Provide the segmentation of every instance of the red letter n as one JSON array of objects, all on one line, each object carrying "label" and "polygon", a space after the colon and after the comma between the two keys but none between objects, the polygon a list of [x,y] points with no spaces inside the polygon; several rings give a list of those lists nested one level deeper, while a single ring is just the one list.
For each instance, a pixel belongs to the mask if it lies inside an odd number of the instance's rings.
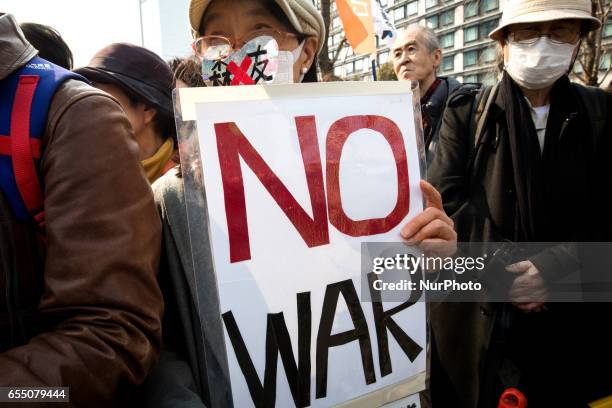
[{"label": "red letter n", "polygon": [[225,123],[215,124],[218,153],[221,170],[230,247],[230,259],[232,263],[251,259],[246,209],[245,194],[240,162],[240,156],[244,160],[289,219],[309,247],[319,246],[329,243],[326,206],[323,176],[314,116],[296,117],[297,133],[314,217],[309,216],[234,123]]}]

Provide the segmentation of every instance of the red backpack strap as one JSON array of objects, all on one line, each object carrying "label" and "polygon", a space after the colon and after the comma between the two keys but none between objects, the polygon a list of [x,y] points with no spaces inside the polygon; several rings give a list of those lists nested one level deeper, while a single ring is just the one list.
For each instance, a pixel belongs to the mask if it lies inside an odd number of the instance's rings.
[{"label": "red backpack strap", "polygon": [[[9,136],[0,135],[0,155],[12,156],[11,137]],[[31,149],[32,155],[34,159],[40,159],[42,155],[42,145],[40,139],[30,138]]]},{"label": "red backpack strap", "polygon": [[15,179],[20,194],[27,209],[41,226],[44,226],[43,196],[32,152],[30,133],[30,119],[33,97],[37,87],[40,77],[33,75],[22,75],[19,79],[14,101],[12,113],[10,134],[11,142],[11,156]]}]

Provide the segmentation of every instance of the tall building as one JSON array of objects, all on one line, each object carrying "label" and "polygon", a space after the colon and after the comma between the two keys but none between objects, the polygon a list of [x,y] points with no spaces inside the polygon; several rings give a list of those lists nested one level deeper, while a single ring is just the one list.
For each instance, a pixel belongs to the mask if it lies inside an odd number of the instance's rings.
[{"label": "tall building", "polygon": [[185,57],[191,54],[191,45],[192,41],[188,15],[189,0],[135,0],[140,2],[142,42],[144,47],[148,48],[160,55],[163,59],[168,60],[175,57]]},{"label": "tall building", "polygon": [[[468,2],[463,0],[380,0],[398,30],[413,24],[421,24],[434,30],[438,36],[443,52],[443,58],[440,68],[440,75],[456,77],[464,82],[489,82],[493,80],[492,73],[496,55],[494,44],[488,37],[488,33],[498,24],[501,13],[500,3],[504,4],[505,0],[484,0]],[[355,55],[347,44],[340,52],[334,68],[335,75],[352,79],[371,79],[371,56]],[[332,21],[329,39],[330,57],[335,55],[344,36],[342,25],[333,1],[332,8]],[[377,65],[381,65],[390,60],[390,49],[383,43],[378,41],[377,58]]]},{"label": "tall building", "polygon": [[[488,35],[498,24],[504,4],[509,0],[379,0],[399,30],[415,23],[428,26],[436,32],[443,52],[443,57],[439,71],[441,76],[452,76],[464,82],[472,82],[491,83],[495,81],[496,43],[489,39]],[[372,79],[371,68],[371,56],[354,55],[350,46],[346,45],[337,51],[345,37],[334,1],[332,1],[332,21],[328,42],[330,59],[339,54],[333,70],[336,76],[353,80],[368,80]],[[382,42],[378,42],[376,61],[378,67],[390,60],[390,49]],[[612,20],[603,29],[603,48],[612,51]],[[600,75],[603,75],[610,66],[610,52],[602,61]],[[606,85],[612,78],[611,73],[606,81]],[[315,2],[320,5],[320,1]]]}]

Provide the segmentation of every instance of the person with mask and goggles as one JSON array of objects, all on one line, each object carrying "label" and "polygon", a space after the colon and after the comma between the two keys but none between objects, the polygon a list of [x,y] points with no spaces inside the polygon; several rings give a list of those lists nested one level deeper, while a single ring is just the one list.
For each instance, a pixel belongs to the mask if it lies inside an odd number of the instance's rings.
[{"label": "person with mask and goggles", "polygon": [[[495,86],[482,88],[478,94],[463,94],[451,99],[444,114],[436,155],[428,173],[430,182],[441,192],[445,210],[454,221],[459,242],[569,242],[612,241],[612,229],[607,216],[611,187],[610,178],[610,111],[612,100],[602,90],[571,83],[568,76],[579,51],[582,39],[590,32],[600,28],[600,22],[591,15],[591,2],[587,0],[509,0],[504,8],[499,26],[489,34],[498,43],[503,59],[499,81]],[[585,261],[576,244],[563,244],[539,251],[524,252],[501,271],[511,275],[507,298],[513,303],[441,303],[432,312],[433,343],[432,404],[457,407],[495,407],[504,388],[517,385],[526,395],[530,407],[578,407],[612,392],[611,378],[597,373],[610,371],[610,347],[597,332],[601,319],[609,318],[609,304],[546,303],[555,284],[571,273],[584,270]]]},{"label": "person with mask and goggles", "polygon": [[[206,304],[206,312],[215,315],[219,323],[217,327],[207,327],[205,334],[201,331],[198,303],[195,298],[194,272],[185,206],[185,190],[200,191],[199,201],[206,212],[206,199],[200,183],[192,181],[190,177],[182,178],[180,172],[171,171],[156,182],[153,187],[163,226],[163,243],[159,279],[165,300],[166,312],[164,319],[164,349],[159,364],[147,381],[145,392],[148,406],[230,406],[232,401],[227,362],[223,358],[225,348],[221,321],[218,317],[218,305],[217,284],[212,266],[198,270],[201,286],[208,291],[206,296],[199,295],[199,304]],[[194,37],[194,52],[202,63],[202,75],[207,86],[218,86],[264,84],[285,84],[303,82],[316,82],[316,58],[325,40],[325,26],[321,15],[310,0],[191,0],[189,14]],[[414,245],[432,240],[449,242],[453,248],[456,238],[451,221],[443,211],[439,193],[428,183],[423,181],[421,185],[428,208],[403,228],[402,237]],[[209,237],[198,238],[199,257],[211,259]],[[184,160],[183,168],[198,167],[197,161]],[[206,220],[202,220],[197,230],[207,231]],[[200,171],[194,171],[195,179]]]}]

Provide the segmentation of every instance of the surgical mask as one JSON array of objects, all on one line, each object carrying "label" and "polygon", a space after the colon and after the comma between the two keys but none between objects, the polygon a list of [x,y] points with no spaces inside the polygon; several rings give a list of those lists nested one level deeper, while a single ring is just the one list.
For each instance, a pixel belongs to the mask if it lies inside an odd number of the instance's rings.
[{"label": "surgical mask", "polygon": [[293,83],[293,65],[301,53],[303,43],[292,51],[280,51],[276,39],[266,36],[261,36],[247,42],[240,50],[236,51],[223,60],[202,59],[202,75],[207,86],[223,86],[261,84],[284,84]]},{"label": "surgical mask", "polygon": [[[299,58],[303,49],[304,41],[302,41],[297,48],[292,51],[279,51],[279,67],[281,67],[276,75],[279,77],[279,82],[274,83],[280,83],[289,84],[294,82],[293,72],[293,68],[295,63]],[[304,80],[305,73],[302,73],[298,82],[300,83]]]},{"label": "surgical mask", "polygon": [[508,59],[505,64],[505,69],[514,81],[523,88],[534,90],[542,89],[550,86],[556,82],[559,78],[568,73],[572,59],[576,44],[558,43],[554,43],[547,37],[540,37],[534,44],[522,44],[514,42],[508,42],[509,52]]}]

